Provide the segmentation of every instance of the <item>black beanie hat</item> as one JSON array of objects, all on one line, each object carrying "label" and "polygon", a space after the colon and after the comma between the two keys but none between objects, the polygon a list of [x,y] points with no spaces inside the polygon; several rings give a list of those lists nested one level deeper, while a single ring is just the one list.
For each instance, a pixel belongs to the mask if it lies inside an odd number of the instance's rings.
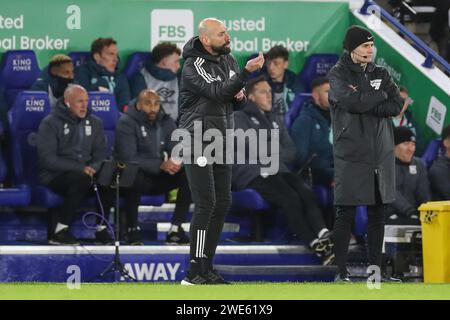
[{"label": "black beanie hat", "polygon": [[360,45],[364,43],[369,41],[373,41],[373,36],[370,32],[370,31],[365,28],[356,25],[352,25],[347,31],[344,40],[343,47],[350,52],[351,52]]},{"label": "black beanie hat", "polygon": [[414,134],[409,128],[405,127],[398,127],[394,128],[394,141],[395,145],[397,145],[401,143],[409,141],[416,142],[416,138]]}]

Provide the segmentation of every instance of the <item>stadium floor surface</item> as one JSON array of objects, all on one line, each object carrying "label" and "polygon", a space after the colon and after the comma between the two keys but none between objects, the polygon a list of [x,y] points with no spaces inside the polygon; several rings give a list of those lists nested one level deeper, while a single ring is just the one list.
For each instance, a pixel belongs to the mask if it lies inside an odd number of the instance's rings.
[{"label": "stadium floor surface", "polygon": [[408,283],[396,284],[382,283],[380,289],[369,290],[365,282],[346,284],[324,283],[235,283],[231,285],[221,286],[219,291],[217,286],[193,286],[187,287],[172,283],[160,284],[127,283],[107,284],[81,284],[80,289],[69,289],[66,284],[24,283],[0,284],[0,299],[63,299],[126,299],[166,300],[274,300],[335,299],[356,299],[360,300],[381,299],[413,299],[436,300],[450,300],[450,284],[436,284]]}]

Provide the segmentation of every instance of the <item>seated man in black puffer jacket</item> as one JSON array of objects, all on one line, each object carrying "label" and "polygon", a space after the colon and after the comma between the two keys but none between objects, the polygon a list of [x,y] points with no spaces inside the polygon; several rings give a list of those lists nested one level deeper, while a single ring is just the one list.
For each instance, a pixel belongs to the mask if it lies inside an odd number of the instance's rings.
[{"label": "seated man in black puffer jacket", "polygon": [[414,157],[416,142],[415,136],[411,130],[405,127],[396,127],[394,131],[396,171],[396,190],[395,201],[387,206],[386,215],[386,224],[395,225],[409,225],[420,224],[418,208],[421,204],[430,201],[431,197],[426,167],[419,158]]},{"label": "seated man in black puffer jacket", "polygon": [[[331,234],[325,225],[321,211],[318,206],[314,193],[296,173],[291,172],[288,166],[294,162],[296,153],[295,146],[283,124],[272,111],[272,99],[271,88],[265,78],[261,76],[249,81],[246,87],[249,101],[244,109],[235,113],[236,142],[235,146],[236,151],[232,174],[233,189],[237,190],[248,188],[254,189],[266,200],[275,207],[281,209],[286,216],[289,229],[298,238],[305,241],[314,252],[321,258],[324,265],[332,264],[334,257],[332,247]],[[270,158],[279,162],[278,168],[272,167],[273,163],[269,169],[262,165],[263,161],[260,154],[261,150],[262,139],[267,139],[267,150],[270,150]],[[239,143],[239,128],[249,133],[249,130],[255,130],[258,136],[245,140],[245,150]],[[279,141],[271,141],[272,137],[271,132],[275,129],[279,129]],[[259,154],[251,154],[251,146],[259,145]],[[245,161],[242,165],[239,159],[243,157],[241,152],[245,152]],[[267,135],[262,134],[263,130],[267,130]],[[278,152],[272,148],[278,146]]]}]

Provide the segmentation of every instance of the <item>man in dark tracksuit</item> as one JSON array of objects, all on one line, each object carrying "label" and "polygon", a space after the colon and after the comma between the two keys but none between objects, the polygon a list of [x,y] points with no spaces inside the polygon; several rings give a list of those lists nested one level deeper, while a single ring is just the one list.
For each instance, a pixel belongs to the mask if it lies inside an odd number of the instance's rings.
[{"label": "man in dark tracksuit", "polygon": [[[236,140],[235,147],[235,162],[232,176],[233,188],[237,190],[248,188],[254,189],[266,200],[277,208],[281,208],[287,219],[287,224],[292,234],[306,243],[322,261],[324,265],[332,264],[334,257],[332,250],[331,234],[325,226],[321,210],[319,208],[313,191],[307,187],[299,175],[292,173],[288,167],[294,163],[296,151],[294,143],[290,137],[283,123],[272,110],[272,102],[271,87],[262,75],[249,81],[246,87],[246,91],[249,100],[244,109],[235,113]],[[267,147],[270,152],[267,156],[274,161],[278,161],[278,167],[273,171],[269,173],[266,165],[262,165],[262,160],[259,153],[250,154],[250,145],[261,145],[265,136]],[[253,132],[257,135],[245,140],[245,145],[240,145],[238,135],[244,134]],[[273,130],[279,130],[279,135],[277,141],[272,141],[272,134]],[[236,163],[239,156],[245,159],[245,163]],[[278,144],[278,149],[271,149]],[[265,131],[268,135],[262,135]]]},{"label": "man in dark tracksuit", "polygon": [[[200,35],[191,39],[185,46],[183,50],[183,57],[185,61],[182,72],[180,86],[180,105],[179,126],[189,132],[192,137],[194,133],[194,122],[200,122],[203,130],[216,128],[224,139],[226,136],[226,130],[234,127],[232,115],[234,100],[242,100],[244,95],[242,90],[250,72],[260,69],[265,61],[262,54],[247,62],[245,70],[240,71],[234,58],[230,54],[230,40],[225,26],[221,21],[209,17],[200,22],[198,31]],[[224,279],[212,269],[212,263],[220,237],[224,222],[225,216],[229,208],[231,199],[231,165],[220,159],[216,159],[211,163],[201,155],[190,154],[191,164],[184,164],[195,208],[190,231],[191,242],[190,255],[190,267],[182,284],[189,285],[211,283],[225,283]],[[203,152],[203,141],[195,141],[193,145],[200,144]]]},{"label": "man in dark tracksuit", "polygon": [[87,91],[100,91],[113,93],[120,111],[125,111],[126,108],[130,99],[130,94],[128,82],[125,76],[118,71],[119,61],[117,42],[111,38],[98,38],[91,43],[91,55],[86,64],[75,69],[75,74],[74,83],[81,84]]},{"label": "man in dark tracksuit", "polygon": [[338,63],[329,72],[330,87],[329,98],[331,106],[334,152],[335,178],[336,184],[334,198],[336,213],[334,232],[336,263],[338,267],[337,281],[350,281],[346,267],[346,263],[352,223],[354,219],[356,206],[368,205],[368,235],[369,261],[371,265],[381,266],[382,246],[384,234],[384,204],[392,203],[395,198],[395,183],[394,148],[392,122],[389,118],[399,114],[403,105],[398,88],[390,76],[387,70],[372,63],[373,49],[373,36],[367,29],[352,25],[347,31],[344,42],[345,50]]},{"label": "man in dark tracksuit", "polygon": [[70,57],[62,54],[58,54],[53,56],[48,66],[42,70],[41,74],[29,90],[38,91],[44,91],[48,92],[50,102],[52,107],[56,105],[58,99],[62,97],[68,85],[73,82],[74,74],[74,67]]},{"label": "man in dark tracksuit", "polygon": [[394,131],[396,166],[396,192],[395,201],[387,206],[386,211],[386,224],[393,225],[420,225],[418,208],[421,204],[431,200],[429,184],[426,167],[419,158],[414,157],[414,153],[416,148],[416,137],[410,129],[405,127],[396,127]]},{"label": "man in dark tracksuit", "polygon": [[[64,98],[57,103],[50,115],[43,119],[39,127],[37,139],[37,145],[40,171],[39,176],[41,182],[55,192],[64,197],[64,201],[58,212],[56,229],[50,240],[51,244],[78,244],[69,231],[69,226],[83,199],[87,197],[93,190],[91,185],[93,177],[99,169],[106,156],[107,150],[106,140],[102,121],[95,116],[90,114],[87,108],[88,102],[88,96],[86,90],[78,85],[72,85],[67,88],[64,94]],[[110,242],[111,238],[105,226],[100,225],[95,236],[100,242]],[[111,198],[103,192],[104,208],[109,208]]]},{"label": "man in dark tracksuit", "polygon": [[169,157],[174,144],[171,140],[172,133],[176,128],[174,120],[161,109],[161,100],[156,91],[145,89],[139,95],[136,102],[130,106],[128,110],[120,119],[117,124],[116,129],[114,156],[117,161],[132,162],[137,161],[139,169],[136,179],[131,188],[124,188],[125,205],[127,228],[127,242],[131,244],[143,244],[137,222],[138,208],[141,194],[157,194],[166,193],[171,190],[179,187],[174,214],[172,220],[172,226],[177,228],[172,230],[178,234],[180,244],[189,242],[180,224],[185,222],[191,201],[187,179],[180,163]]},{"label": "man in dark tracksuit", "polygon": [[310,160],[309,166],[312,170],[312,177],[315,184],[319,184],[331,186],[334,180],[333,148],[331,138],[331,117],[329,108],[328,93],[330,88],[328,79],[319,77],[313,80],[311,85],[313,101],[303,106],[298,117],[293,123],[291,131],[291,135],[297,150],[297,164],[300,166],[306,166]]},{"label": "man in dark tracksuit", "polygon": [[429,177],[434,200],[450,200],[450,125],[443,129],[442,134],[442,142],[444,146],[445,150],[443,154],[438,157],[433,163],[429,171]]}]

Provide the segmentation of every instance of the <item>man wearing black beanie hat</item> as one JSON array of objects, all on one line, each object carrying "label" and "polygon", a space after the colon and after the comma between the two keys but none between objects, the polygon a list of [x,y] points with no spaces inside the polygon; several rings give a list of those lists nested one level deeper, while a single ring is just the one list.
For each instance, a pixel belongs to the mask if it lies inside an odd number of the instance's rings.
[{"label": "man wearing black beanie hat", "polygon": [[394,129],[396,180],[396,197],[395,201],[387,206],[386,211],[386,224],[393,225],[420,225],[418,208],[421,204],[431,200],[429,182],[426,168],[421,159],[414,156],[416,148],[416,138],[413,132],[409,129],[405,127],[398,127]]},{"label": "man wearing black beanie hat", "polygon": [[399,115],[403,105],[398,88],[386,69],[372,63],[374,38],[370,31],[360,26],[351,26],[347,31],[343,42],[344,52],[339,61],[329,72],[330,88],[329,96],[333,133],[335,180],[334,200],[336,207],[336,216],[334,229],[335,253],[338,270],[336,281],[350,281],[346,265],[351,229],[357,206],[366,205],[368,214],[368,237],[369,261],[371,265],[381,266],[384,231],[384,205],[394,202],[395,196],[395,174],[393,126],[390,118]]}]

